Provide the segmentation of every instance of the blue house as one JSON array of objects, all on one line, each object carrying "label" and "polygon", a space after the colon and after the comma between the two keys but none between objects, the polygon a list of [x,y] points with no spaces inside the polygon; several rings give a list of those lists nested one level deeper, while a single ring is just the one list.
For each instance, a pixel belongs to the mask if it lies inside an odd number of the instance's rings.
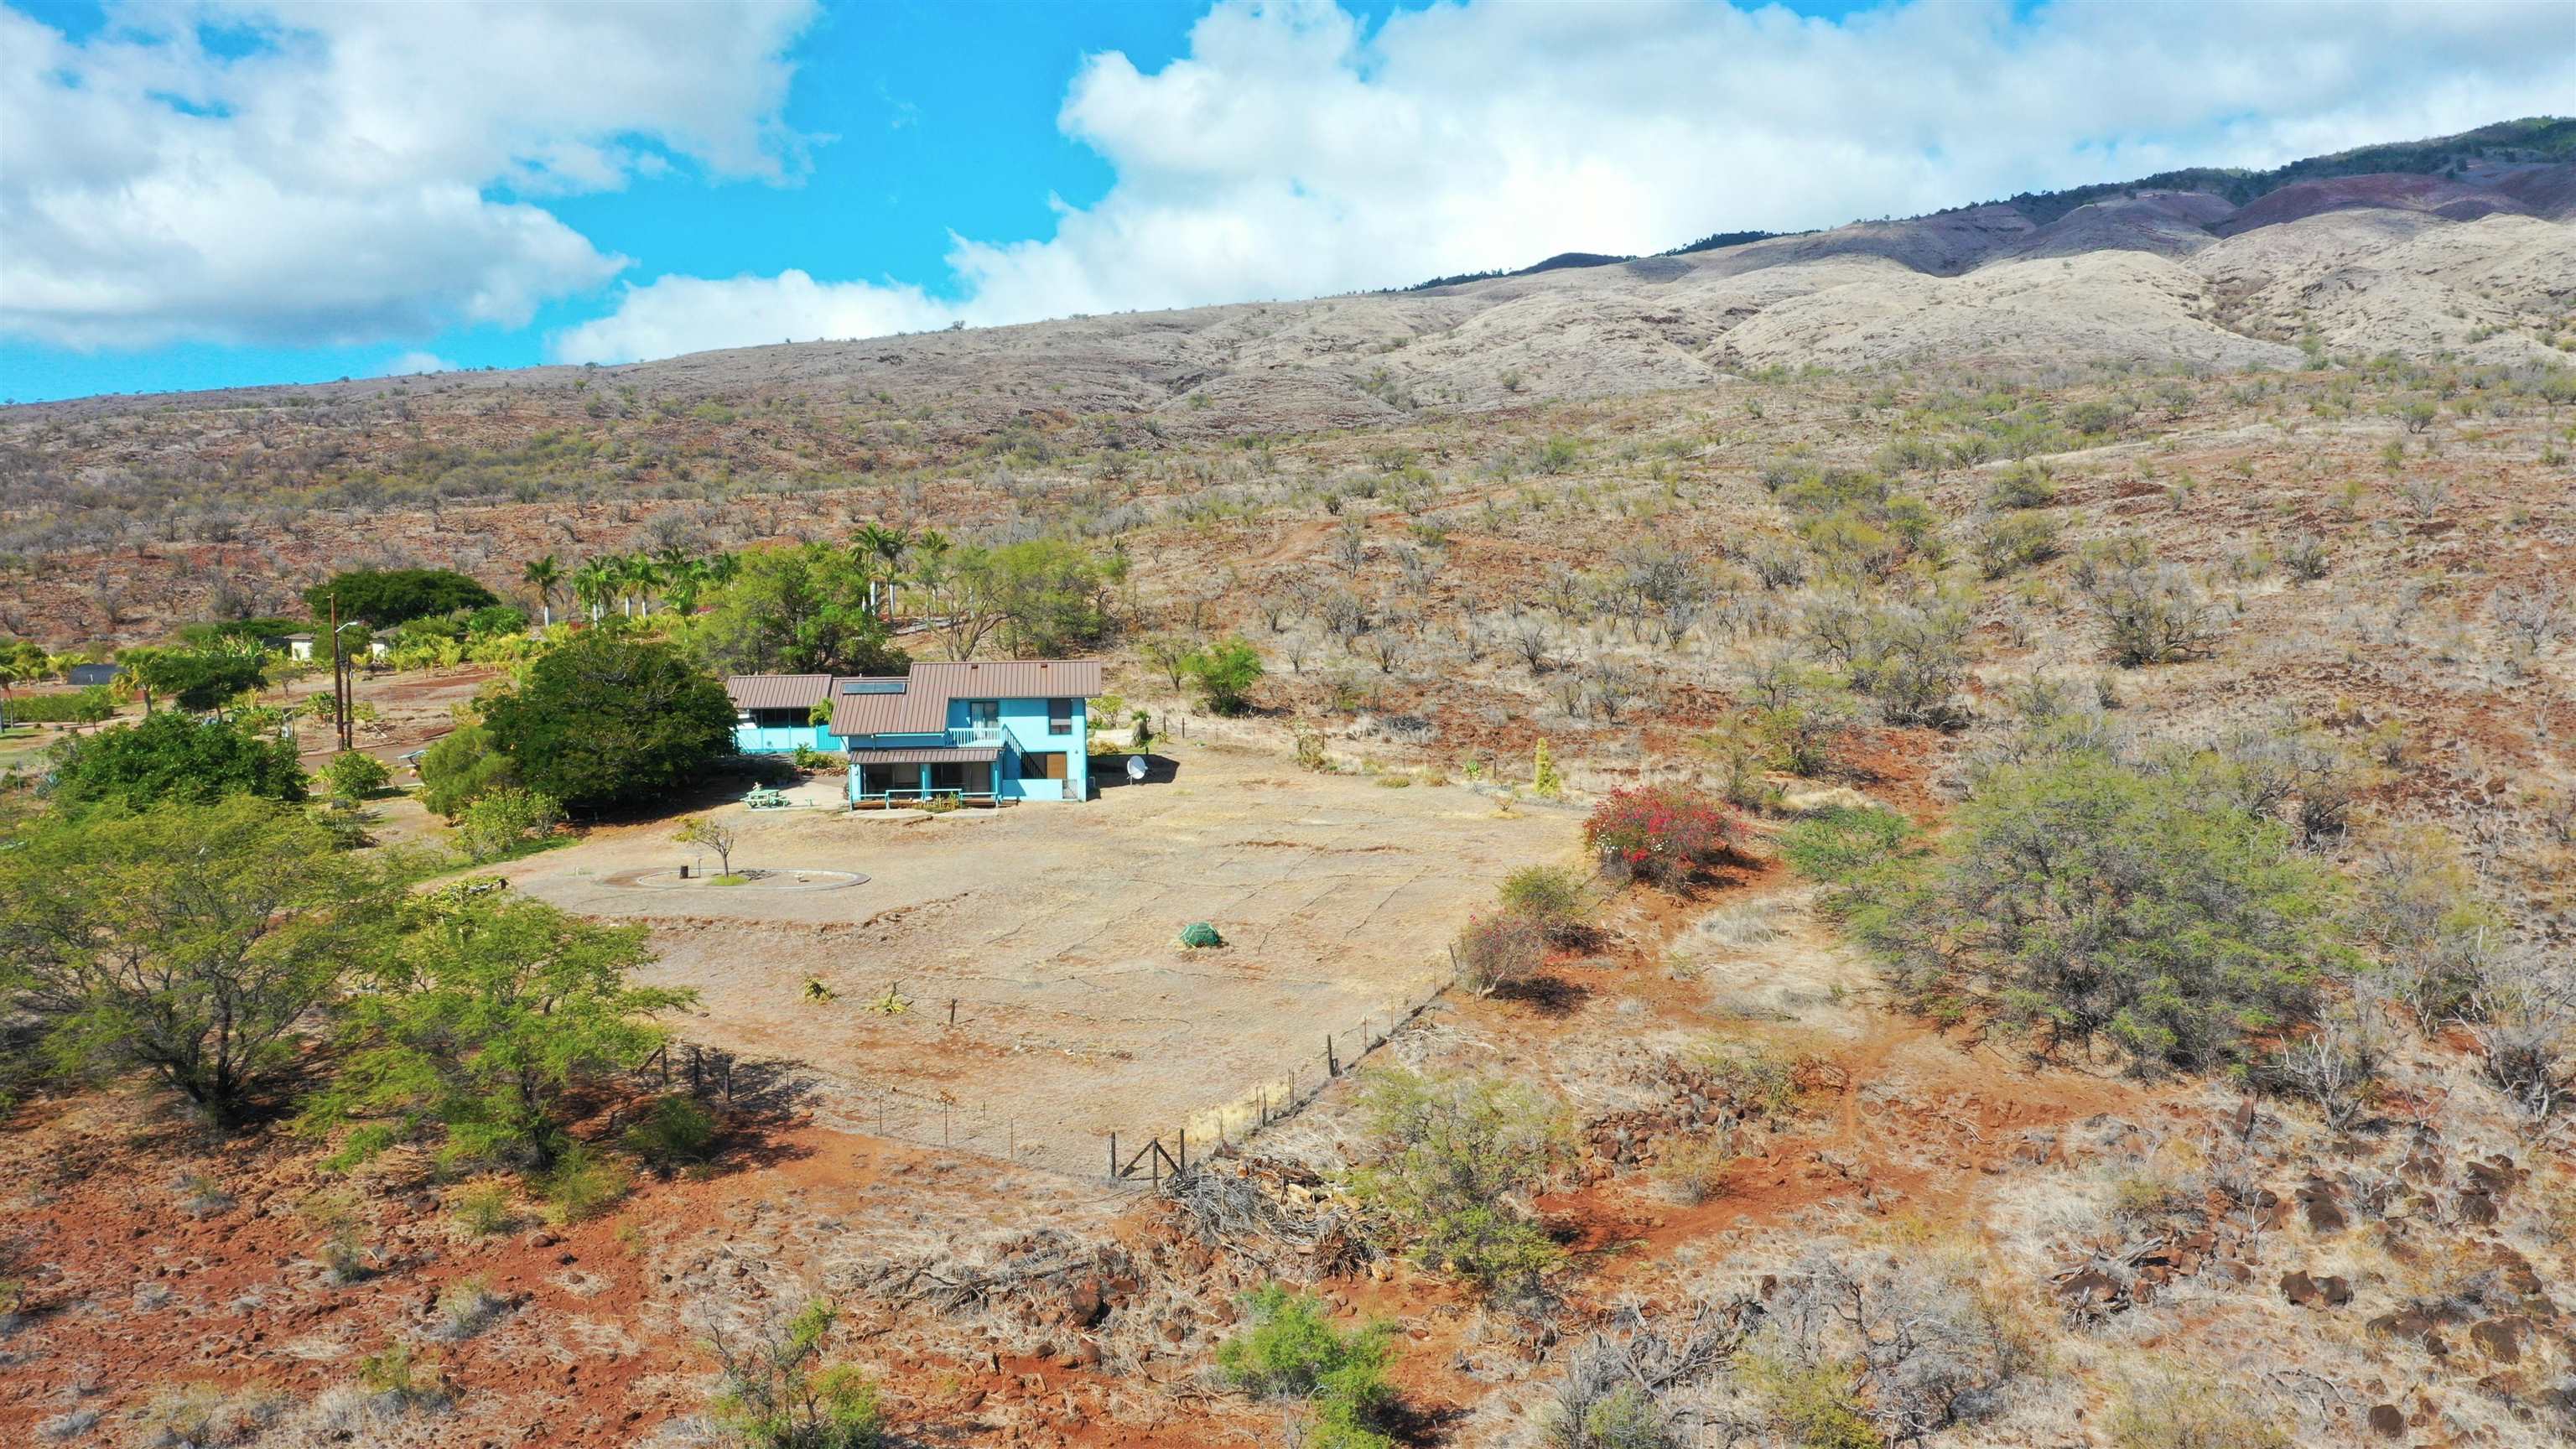
[{"label": "blue house", "polygon": [[[854,808],[943,796],[982,801],[1088,799],[1087,701],[1101,691],[1102,667],[1096,660],[913,663],[906,675],[889,677],[743,676],[726,681],[738,711],[737,746],[746,752],[791,752],[799,746],[845,751],[849,757],[848,796]],[[820,725],[810,722],[824,713],[815,706],[827,703],[829,717]]]}]

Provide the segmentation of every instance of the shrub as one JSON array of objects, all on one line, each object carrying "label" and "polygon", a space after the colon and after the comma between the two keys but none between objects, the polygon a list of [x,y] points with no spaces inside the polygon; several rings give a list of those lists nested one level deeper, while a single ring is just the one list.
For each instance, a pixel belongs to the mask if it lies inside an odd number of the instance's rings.
[{"label": "shrub", "polygon": [[562,1223],[580,1222],[595,1218],[626,1196],[632,1187],[631,1175],[621,1163],[597,1154],[585,1144],[575,1143],[560,1152],[554,1166],[541,1183],[541,1193],[555,1221]]},{"label": "shrub", "polygon": [[1995,518],[1982,526],[1975,537],[1975,548],[1981,569],[1987,580],[2000,579],[2016,571],[2048,561],[2061,553],[2060,532],[2055,520],[2039,514],[2017,514]]},{"label": "shrub", "polygon": [[1860,876],[1841,902],[1859,936],[1893,966],[1899,988],[1938,1017],[1978,1012],[2038,1034],[2046,1051],[2108,1038],[2132,1054],[2136,1066],[2204,1069],[2241,1060],[2248,1037],[2309,1016],[2322,966],[2351,959],[2331,929],[2336,881],[2322,865],[2295,853],[2286,826],[2248,811],[2225,790],[2219,763],[2202,757],[2159,760],[2145,769],[2088,744],[1988,769],[1976,779],[1954,829],[1931,851]]},{"label": "shrub", "polygon": [[551,835],[562,822],[562,811],[554,800],[540,792],[512,787],[499,787],[486,793],[466,807],[456,832],[458,845],[472,862],[481,864],[505,858],[529,843]]},{"label": "shrub", "polygon": [[2000,1408],[2003,1392],[2036,1358],[2030,1335],[1984,1289],[1988,1266],[1974,1259],[1942,1260],[1921,1254],[1865,1253],[1839,1258],[1818,1252],[1779,1275],[1765,1327],[1754,1345],[1755,1384],[1776,1420],[1798,1444],[1875,1445],[1920,1442],[1944,1430],[1987,1417]]},{"label": "shrub", "polygon": [[834,1303],[818,1298],[809,1301],[780,1327],[745,1342],[717,1333],[709,1344],[719,1359],[722,1384],[709,1408],[717,1424],[753,1449],[875,1449],[883,1442],[883,1418],[877,1389],[855,1365],[824,1363],[825,1342],[838,1315]]},{"label": "shrub", "polygon": [[718,1134],[716,1119],[705,1107],[683,1093],[659,1097],[646,1106],[624,1135],[625,1145],[648,1165],[662,1171],[704,1161],[708,1157]]},{"label": "shrub", "polygon": [[222,721],[205,721],[166,710],[136,724],[112,726],[56,747],[55,794],[64,802],[82,804],[117,803],[137,812],[165,803],[208,805],[234,794],[295,803],[307,798],[307,779],[293,744]]},{"label": "shrub", "polygon": [[460,1226],[473,1235],[480,1237],[494,1236],[509,1230],[514,1220],[511,1191],[505,1183],[494,1181],[467,1186],[458,1192],[451,1206],[451,1211]]},{"label": "shrub", "polygon": [[1562,782],[1548,741],[1542,737],[1535,744],[1531,793],[1542,799],[1556,799],[1562,795]]},{"label": "shrub", "polygon": [[396,1342],[380,1352],[361,1358],[359,1366],[360,1382],[370,1391],[386,1397],[397,1408],[406,1409],[416,1405],[443,1403],[448,1397],[443,1365],[435,1358],[422,1356],[408,1343]]},{"label": "shrub", "polygon": [[2159,568],[2127,568],[2096,578],[2086,592],[2094,609],[2107,626],[2110,655],[2122,667],[2139,667],[2195,659],[2213,652],[2221,627],[2221,615],[2184,572],[2169,565]]},{"label": "shrub", "polygon": [[1424,1265],[1456,1271],[1490,1292],[1524,1291],[1560,1259],[1560,1252],[1539,1223],[1513,1205],[1511,1198],[1542,1180],[1563,1151],[1567,1134],[1559,1114],[1526,1084],[1467,1074],[1422,1075],[1398,1068],[1371,1074],[1362,1100],[1378,1153],[1375,1161],[1350,1173],[1350,1185],[1365,1209],[1387,1222]]},{"label": "shrub", "polygon": [[1264,669],[1259,654],[1249,642],[1238,636],[1188,653],[1180,667],[1194,685],[1204,706],[1215,714],[1232,716],[1244,713],[1250,708],[1249,690],[1263,677]]},{"label": "shrub", "polygon": [[1538,918],[1521,911],[1507,910],[1472,920],[1456,940],[1455,947],[1461,984],[1485,996],[1532,978],[1545,962],[1548,937]]},{"label": "shrub", "polygon": [[1825,1362],[1797,1366],[1757,1355],[1746,1363],[1745,1377],[1767,1417],[1786,1435],[1788,1442],[1804,1449],[1882,1449],[1884,1441],[1863,1412],[1849,1365]]},{"label": "shrub", "polygon": [[1656,1166],[1654,1176],[1661,1189],[1676,1202],[1689,1206],[1700,1205],[1720,1195],[1724,1189],[1725,1175],[1738,1159],[1737,1155],[1716,1142],[1701,1141],[1682,1144],[1666,1154]]},{"label": "shrub", "polygon": [[2210,1385],[2170,1381],[2130,1387],[2110,1414],[2105,1428],[2112,1449],[2288,1449],[2294,1440],[2269,1420],[2241,1406],[2239,1397]]},{"label": "shrub", "polygon": [[1639,877],[1670,887],[1686,879],[1696,867],[1714,858],[1729,842],[1730,823],[1722,805],[1701,791],[1679,783],[1622,788],[1611,793],[1590,815],[1584,830],[1586,846],[1598,853],[1604,868],[1618,875]]},{"label": "shrub", "polygon": [[423,786],[419,797],[426,808],[454,822],[473,802],[492,790],[517,784],[519,779],[508,757],[500,751],[488,730],[478,724],[460,727],[429,746],[418,764]]},{"label": "shrub", "polygon": [[1315,1434],[1308,1440],[1322,1449],[1378,1449],[1393,1442],[1376,1428],[1396,1396],[1386,1374],[1394,1340],[1393,1325],[1376,1322],[1347,1332],[1334,1329],[1317,1300],[1272,1281],[1244,1298],[1248,1327],[1219,1346],[1216,1362],[1227,1381],[1257,1397],[1303,1399],[1316,1405]]},{"label": "shrub", "polygon": [[1672,1418],[1648,1391],[1629,1378],[1606,1386],[1586,1379],[1578,1368],[1560,1384],[1556,1400],[1550,1404],[1541,1422],[1542,1441],[1549,1449],[1676,1449]]},{"label": "shrub", "polygon": [[482,1278],[468,1278],[451,1284],[440,1292],[436,1306],[440,1321],[440,1336],[453,1342],[473,1337],[491,1324],[508,1305],[507,1299],[492,1292]]},{"label": "shrub", "polygon": [[107,686],[91,686],[75,692],[16,696],[6,700],[5,711],[8,720],[17,723],[97,723],[112,718],[117,707]]},{"label": "shrub", "polygon": [[1787,1118],[1796,1108],[1800,1092],[1795,1082],[1796,1063],[1763,1043],[1712,1038],[1693,1045],[1682,1053],[1679,1060],[1748,1120],[1768,1122]]},{"label": "shrub", "polygon": [[1872,868],[1896,857],[1914,839],[1914,828],[1904,817],[1883,809],[1834,807],[1803,817],[1784,830],[1779,838],[1780,854],[1794,870],[1808,878],[1831,884],[1848,883]]},{"label": "shrub", "polygon": [[1583,881],[1575,872],[1560,867],[1528,866],[1507,874],[1499,889],[1500,901],[1508,913],[1526,916],[1553,940],[1562,942],[1579,934],[1589,909],[1583,895]]},{"label": "shrub", "polygon": [[2055,502],[2058,492],[2049,466],[2043,462],[2029,461],[2012,466],[1998,474],[1987,495],[1989,504],[1998,509],[2027,509],[2044,508]]},{"label": "shrub", "polygon": [[364,752],[352,750],[335,755],[325,768],[323,775],[331,794],[337,798],[354,801],[366,799],[390,783],[391,772],[384,764]]}]

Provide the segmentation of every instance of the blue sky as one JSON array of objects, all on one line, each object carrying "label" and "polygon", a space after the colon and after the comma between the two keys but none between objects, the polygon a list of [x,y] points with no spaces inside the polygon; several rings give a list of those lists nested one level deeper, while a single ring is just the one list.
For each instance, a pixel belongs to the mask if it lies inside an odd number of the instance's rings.
[{"label": "blue sky", "polygon": [[1706,0],[1341,5],[1326,0],[961,4],[724,0],[663,4],[337,4],[316,0],[159,0],[129,5],[0,0],[0,394],[17,400],[367,375],[402,367],[611,360],[730,345],[1385,286],[1574,249],[1654,250],[1718,229],[1823,225],[2200,162],[2252,164],[2533,113],[2576,93],[2576,7],[2541,4],[2270,6],[1819,3],[1751,10]]}]

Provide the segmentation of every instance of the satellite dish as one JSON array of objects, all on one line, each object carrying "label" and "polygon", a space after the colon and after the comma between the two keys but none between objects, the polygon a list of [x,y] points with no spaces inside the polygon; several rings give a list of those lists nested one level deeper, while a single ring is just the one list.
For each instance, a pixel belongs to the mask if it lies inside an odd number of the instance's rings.
[{"label": "satellite dish", "polygon": [[1141,782],[1146,779],[1148,768],[1144,757],[1139,755],[1131,755],[1127,757],[1126,772],[1132,782]]}]

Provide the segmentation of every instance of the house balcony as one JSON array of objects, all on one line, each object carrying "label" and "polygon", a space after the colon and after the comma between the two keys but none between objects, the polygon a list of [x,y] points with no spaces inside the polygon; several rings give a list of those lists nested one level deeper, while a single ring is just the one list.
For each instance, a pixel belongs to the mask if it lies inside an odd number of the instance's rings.
[{"label": "house balcony", "polygon": [[1004,727],[997,722],[972,724],[949,729],[947,733],[952,744],[959,747],[1000,744],[1004,739]]}]

